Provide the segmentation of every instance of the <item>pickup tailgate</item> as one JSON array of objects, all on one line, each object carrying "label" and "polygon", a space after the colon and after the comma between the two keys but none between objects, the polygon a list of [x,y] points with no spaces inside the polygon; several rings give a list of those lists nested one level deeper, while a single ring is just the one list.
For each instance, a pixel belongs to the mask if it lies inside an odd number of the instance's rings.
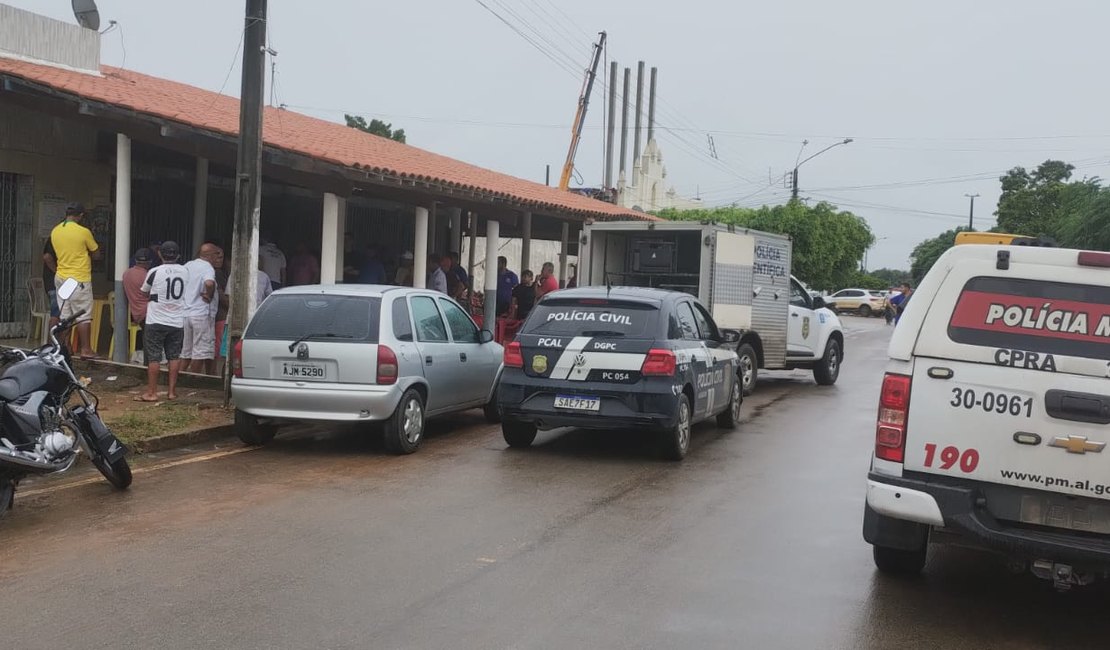
[{"label": "pickup tailgate", "polygon": [[904,469],[1073,495],[1110,500],[1110,378],[1110,290],[1107,270],[1085,269],[1072,262],[1046,273],[1042,265],[1014,265],[1004,277],[992,268],[956,267],[942,287],[924,323],[915,350]]}]

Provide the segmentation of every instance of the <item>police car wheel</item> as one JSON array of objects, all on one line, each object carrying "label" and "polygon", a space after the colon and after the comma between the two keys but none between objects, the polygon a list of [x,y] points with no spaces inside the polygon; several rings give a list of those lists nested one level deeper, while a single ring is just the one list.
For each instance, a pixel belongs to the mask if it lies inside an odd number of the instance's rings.
[{"label": "police car wheel", "polygon": [[919,574],[925,566],[927,555],[927,545],[918,550],[906,550],[880,546],[875,545],[873,549],[873,559],[876,566],[882,573],[893,575],[910,576]]},{"label": "police car wheel", "polygon": [[684,394],[679,394],[676,409],[676,421],[673,426],[661,432],[661,448],[663,457],[668,460],[679,461],[686,457],[689,447],[692,425],[692,416],[689,398]]},{"label": "police car wheel", "polygon": [[504,440],[510,447],[517,448],[525,448],[530,446],[533,442],[536,436],[537,432],[536,426],[530,423],[518,421],[503,419],[501,424]]},{"label": "police car wheel", "polygon": [[842,359],[842,354],[839,342],[834,338],[830,338],[826,345],[825,354],[820,362],[815,366],[813,370],[815,381],[820,385],[834,385],[838,378]]},{"label": "police car wheel", "polygon": [[729,430],[736,428],[740,419],[740,414],[743,398],[739,376],[733,382],[731,398],[727,408],[717,416],[717,422],[718,428]]}]

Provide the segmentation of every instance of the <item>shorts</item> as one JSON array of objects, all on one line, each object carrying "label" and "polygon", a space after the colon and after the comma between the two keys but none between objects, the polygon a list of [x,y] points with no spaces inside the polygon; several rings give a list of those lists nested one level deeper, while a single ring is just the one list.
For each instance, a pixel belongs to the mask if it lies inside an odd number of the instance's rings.
[{"label": "shorts", "polygon": [[226,326],[226,320],[219,320],[215,322],[215,339],[218,343],[219,341],[220,349],[218,356],[226,356],[226,344],[223,343],[224,339],[224,333]]},{"label": "shorts", "polygon": [[[91,282],[81,282],[69,300],[60,304],[60,315],[64,320],[76,316],[75,322],[79,323],[93,321],[94,300]],[[66,278],[55,276],[55,290],[60,289]]]},{"label": "shorts", "polygon": [[147,324],[144,330],[144,354],[148,363],[158,363],[163,357],[168,361],[174,361],[181,358],[182,347],[184,339],[184,329],[158,324]]},{"label": "shorts", "polygon": [[60,318],[60,310],[57,301],[57,291],[52,289],[47,292],[49,300],[49,312],[51,318]]},{"label": "shorts", "polygon": [[184,359],[210,360],[215,358],[215,339],[214,334],[215,324],[213,320],[207,316],[187,317],[184,322],[183,335],[184,340],[181,355]]}]

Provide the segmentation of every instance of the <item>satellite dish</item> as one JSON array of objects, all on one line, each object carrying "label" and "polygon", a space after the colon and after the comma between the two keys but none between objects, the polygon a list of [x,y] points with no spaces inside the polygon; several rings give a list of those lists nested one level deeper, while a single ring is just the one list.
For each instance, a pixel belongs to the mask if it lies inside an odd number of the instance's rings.
[{"label": "satellite dish", "polygon": [[81,27],[92,30],[98,31],[100,26],[100,16],[94,0],[72,0],[72,7],[76,20]]}]

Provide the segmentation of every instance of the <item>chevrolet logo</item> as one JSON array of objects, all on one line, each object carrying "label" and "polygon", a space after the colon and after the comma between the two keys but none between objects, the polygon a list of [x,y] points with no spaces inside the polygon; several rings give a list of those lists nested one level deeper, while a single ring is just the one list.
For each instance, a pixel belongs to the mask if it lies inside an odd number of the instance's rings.
[{"label": "chevrolet logo", "polygon": [[1104,442],[1090,442],[1086,436],[1070,435],[1066,437],[1056,437],[1049,444],[1049,446],[1062,448],[1073,454],[1084,454],[1088,452],[1097,453],[1101,453],[1107,444]]}]

